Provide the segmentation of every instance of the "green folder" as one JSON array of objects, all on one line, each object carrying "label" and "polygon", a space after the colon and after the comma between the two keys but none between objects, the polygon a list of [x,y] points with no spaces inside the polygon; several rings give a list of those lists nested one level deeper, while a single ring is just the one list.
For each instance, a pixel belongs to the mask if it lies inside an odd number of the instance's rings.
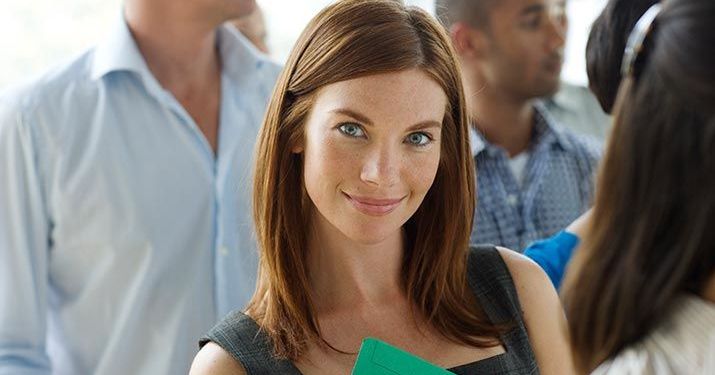
[{"label": "green folder", "polygon": [[454,375],[453,373],[430,363],[414,355],[376,339],[372,338],[367,338],[363,340],[355,365],[351,374],[356,375]]}]

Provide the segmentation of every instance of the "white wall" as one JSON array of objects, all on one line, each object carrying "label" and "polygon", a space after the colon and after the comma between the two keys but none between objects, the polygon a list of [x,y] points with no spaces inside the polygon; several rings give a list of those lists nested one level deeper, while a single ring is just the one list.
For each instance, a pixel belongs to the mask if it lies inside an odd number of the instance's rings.
[{"label": "white wall", "polygon": [[[24,79],[81,52],[105,36],[113,23],[118,19],[121,9],[121,0],[0,0],[0,88],[10,83]],[[277,61],[284,61],[295,39],[311,17],[332,0],[257,0],[265,12],[268,24],[269,44]],[[606,0],[570,0],[568,9],[571,25],[566,53],[566,63],[563,73],[564,79],[578,83],[586,83],[583,52],[589,27]],[[407,3],[418,5],[432,11],[433,0],[406,0]]]},{"label": "white wall", "polygon": [[0,88],[9,83],[24,79],[80,52],[98,41],[109,30],[111,23],[117,19],[121,8],[121,0],[0,0]]}]

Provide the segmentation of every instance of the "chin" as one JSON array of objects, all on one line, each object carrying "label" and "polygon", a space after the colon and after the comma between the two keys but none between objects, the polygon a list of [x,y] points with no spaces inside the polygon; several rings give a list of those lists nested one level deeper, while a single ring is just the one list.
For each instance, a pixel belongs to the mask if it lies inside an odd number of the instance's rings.
[{"label": "chin", "polygon": [[402,225],[399,225],[387,222],[378,222],[369,223],[361,222],[343,223],[342,228],[339,228],[343,235],[356,243],[364,245],[373,245],[378,244],[395,236],[401,234]]},{"label": "chin", "polygon": [[534,90],[533,97],[549,97],[555,95],[559,91],[560,87],[560,79],[556,79],[556,80],[551,82],[545,83],[539,87]]},{"label": "chin", "polygon": [[250,15],[256,9],[257,5],[254,0],[227,0],[226,6],[227,20],[239,18]]}]

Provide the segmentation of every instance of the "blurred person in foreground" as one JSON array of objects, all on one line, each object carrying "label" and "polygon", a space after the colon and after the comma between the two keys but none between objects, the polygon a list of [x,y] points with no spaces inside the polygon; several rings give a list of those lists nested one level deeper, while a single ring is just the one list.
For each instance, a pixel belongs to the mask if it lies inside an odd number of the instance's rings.
[{"label": "blurred person in foreground", "polygon": [[344,0],[327,7],[310,22],[294,48],[273,95],[261,132],[257,151],[254,206],[261,256],[259,286],[247,310],[231,313],[205,337],[190,374],[349,374],[364,337],[376,337],[457,374],[569,374],[573,370],[561,326],[566,324],[558,299],[542,270],[518,253],[492,246],[468,247],[475,202],[474,167],[467,140],[469,130],[457,60],[442,26],[425,11],[393,0]]},{"label": "blurred person in foreground", "polygon": [[211,1],[125,0],[122,16],[107,40],[77,58],[46,73],[30,83],[6,92],[0,98],[0,337],[0,375],[37,374],[186,374],[195,350],[194,342],[226,312],[246,304],[255,287],[257,261],[250,214],[250,155],[278,68],[255,51],[234,29],[221,25],[226,21],[251,12],[256,4],[251,0]]},{"label": "blurred person in foreground", "polygon": [[[575,361],[581,373],[606,374],[715,374],[715,232],[711,229],[715,220],[715,107],[715,76],[712,69],[715,64],[715,3],[710,0],[669,0],[649,8],[638,21],[628,39],[621,67],[623,77],[613,111],[615,123],[600,173],[594,209],[585,227],[582,245],[567,273],[564,289],[564,298]],[[607,13],[626,1],[613,0],[606,6]]]}]

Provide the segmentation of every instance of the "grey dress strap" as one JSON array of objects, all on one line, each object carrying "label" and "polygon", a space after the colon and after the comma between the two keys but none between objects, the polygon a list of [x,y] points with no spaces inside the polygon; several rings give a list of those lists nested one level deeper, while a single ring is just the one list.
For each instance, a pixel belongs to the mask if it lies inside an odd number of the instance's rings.
[{"label": "grey dress strap", "polygon": [[513,323],[512,329],[500,336],[506,352],[502,354],[476,362],[450,369],[457,374],[539,374],[536,358],[531,347],[523,318],[523,314],[512,277],[498,250],[493,246],[476,246],[472,245],[469,252],[467,275],[468,283],[470,287],[490,321],[496,324],[505,323]]},{"label": "grey dress strap", "polygon": [[273,349],[266,334],[262,331],[253,319],[237,310],[227,315],[223,320],[210,330],[208,334],[199,341],[200,348],[210,341],[219,345],[241,364],[249,375],[270,375],[277,374],[300,375],[300,371],[289,361],[284,359],[276,359],[273,355]]},{"label": "grey dress strap", "polygon": [[[490,320],[495,323],[512,322],[514,327],[501,338],[507,352],[490,358],[449,369],[457,374],[539,374],[534,355],[531,349],[523,320],[522,313],[513,281],[507,267],[496,248],[492,246],[479,246],[470,248],[469,252],[467,276],[468,284]],[[249,375],[279,374],[300,375],[301,373],[290,361],[277,359],[273,355],[273,350],[266,335],[250,317],[238,311],[234,311],[217,324],[200,342],[201,347],[211,340],[231,354],[233,358],[241,363]]]}]

